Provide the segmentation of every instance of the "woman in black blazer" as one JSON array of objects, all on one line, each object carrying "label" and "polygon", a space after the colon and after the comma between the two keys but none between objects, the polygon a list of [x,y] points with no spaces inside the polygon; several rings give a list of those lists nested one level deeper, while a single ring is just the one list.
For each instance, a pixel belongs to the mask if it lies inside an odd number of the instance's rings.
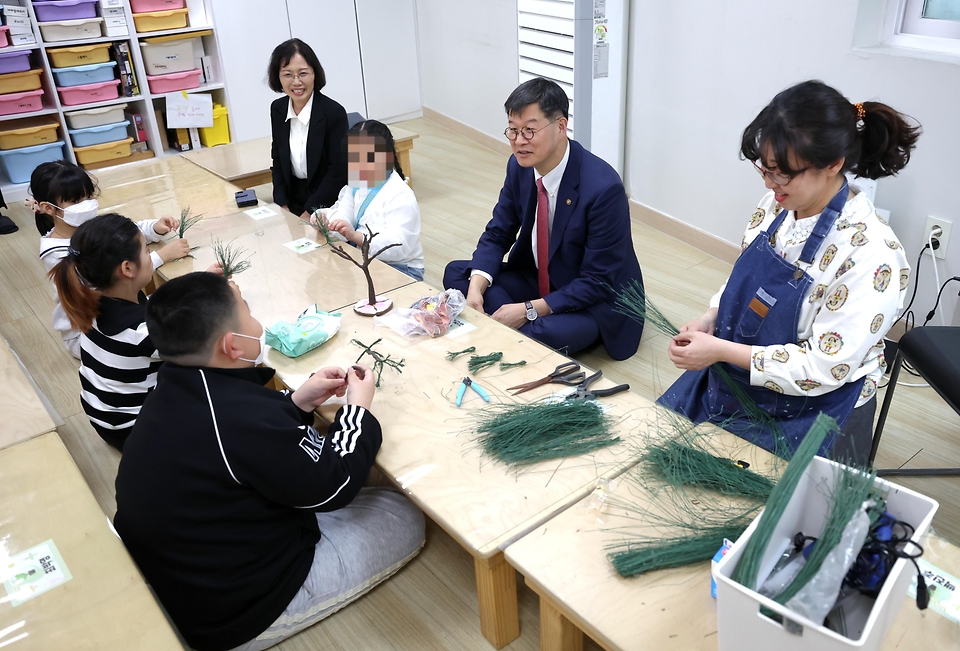
[{"label": "woman in black blazer", "polygon": [[313,209],[332,206],[347,181],[347,166],[345,140],[348,129],[346,112],[342,106],[320,92],[326,82],[324,71],[313,50],[301,40],[293,38],[276,47],[272,54],[268,70],[268,81],[271,89],[286,94],[271,104],[273,201],[297,215],[307,218]]}]

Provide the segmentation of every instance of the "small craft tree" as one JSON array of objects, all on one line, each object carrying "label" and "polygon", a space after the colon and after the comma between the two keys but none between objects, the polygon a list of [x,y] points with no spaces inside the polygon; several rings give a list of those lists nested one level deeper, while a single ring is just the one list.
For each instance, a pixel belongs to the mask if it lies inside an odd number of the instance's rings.
[{"label": "small craft tree", "polygon": [[402,245],[398,243],[388,244],[371,255],[370,250],[371,241],[380,233],[373,233],[369,226],[365,226],[367,233],[363,235],[363,240],[359,247],[363,262],[359,263],[339,245],[331,245],[330,250],[340,257],[350,261],[362,270],[366,278],[368,289],[368,299],[357,302],[354,306],[354,311],[365,316],[376,316],[385,313],[391,309],[393,303],[391,299],[377,296],[370,271],[370,264],[381,254],[388,249]]}]

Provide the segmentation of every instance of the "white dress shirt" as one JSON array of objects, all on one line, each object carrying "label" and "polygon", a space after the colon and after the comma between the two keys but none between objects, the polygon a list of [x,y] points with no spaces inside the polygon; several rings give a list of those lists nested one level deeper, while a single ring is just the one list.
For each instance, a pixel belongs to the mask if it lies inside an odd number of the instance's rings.
[{"label": "white dress shirt", "polygon": [[[557,195],[569,158],[570,149],[569,142],[565,142],[565,152],[559,164],[552,170],[543,176],[534,168],[534,181],[541,179],[548,196],[548,241],[552,231],[557,199]],[[538,217],[535,217],[531,238],[533,257],[535,264],[539,270],[539,264],[537,248]],[[480,275],[493,285],[492,275],[485,271],[478,269],[473,269],[470,276]],[[534,191],[538,192],[536,186]]]},{"label": "white dress shirt", "polygon": [[290,124],[290,132],[289,141],[292,170],[295,177],[301,179],[307,179],[308,175],[306,150],[314,95],[312,94],[298,115],[294,111],[292,98],[288,103],[287,120]]}]

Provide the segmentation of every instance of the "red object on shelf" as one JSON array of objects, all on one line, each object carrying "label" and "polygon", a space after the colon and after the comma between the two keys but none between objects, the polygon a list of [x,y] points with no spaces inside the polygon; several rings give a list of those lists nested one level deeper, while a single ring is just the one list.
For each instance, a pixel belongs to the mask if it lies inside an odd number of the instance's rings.
[{"label": "red object on shelf", "polygon": [[42,110],[43,108],[41,99],[44,91],[41,89],[23,92],[6,94],[0,95],[0,115],[7,115],[33,112]]},{"label": "red object on shelf", "polygon": [[57,89],[60,95],[62,103],[68,106],[73,106],[119,98],[119,89],[120,79],[114,79],[114,80]]},{"label": "red object on shelf", "polygon": [[195,69],[190,71],[161,75],[147,75],[147,79],[151,94],[158,94],[191,89],[199,87],[201,82],[202,70]]}]

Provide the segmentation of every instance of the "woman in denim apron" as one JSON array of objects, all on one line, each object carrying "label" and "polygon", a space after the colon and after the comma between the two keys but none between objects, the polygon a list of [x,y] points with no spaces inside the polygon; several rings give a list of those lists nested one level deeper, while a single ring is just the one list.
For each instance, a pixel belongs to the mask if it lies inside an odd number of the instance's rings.
[{"label": "woman in denim apron", "polygon": [[[876,388],[885,366],[882,340],[899,311],[909,278],[909,265],[896,235],[878,215],[869,199],[848,184],[845,173],[871,179],[894,175],[906,165],[920,131],[900,114],[882,103],[852,104],[837,91],[819,81],[808,81],[780,92],[743,132],[740,155],[755,166],[769,191],[751,217],[738,259],[727,282],[704,315],[684,325],[668,346],[671,362],[686,371],[657,401],[698,423],[709,420],[771,451],[791,455],[821,412],[835,418],[843,433],[826,441],[819,454],[865,464],[870,449]],[[729,386],[709,366],[719,363],[743,392],[773,418],[765,424],[748,415]]]}]

